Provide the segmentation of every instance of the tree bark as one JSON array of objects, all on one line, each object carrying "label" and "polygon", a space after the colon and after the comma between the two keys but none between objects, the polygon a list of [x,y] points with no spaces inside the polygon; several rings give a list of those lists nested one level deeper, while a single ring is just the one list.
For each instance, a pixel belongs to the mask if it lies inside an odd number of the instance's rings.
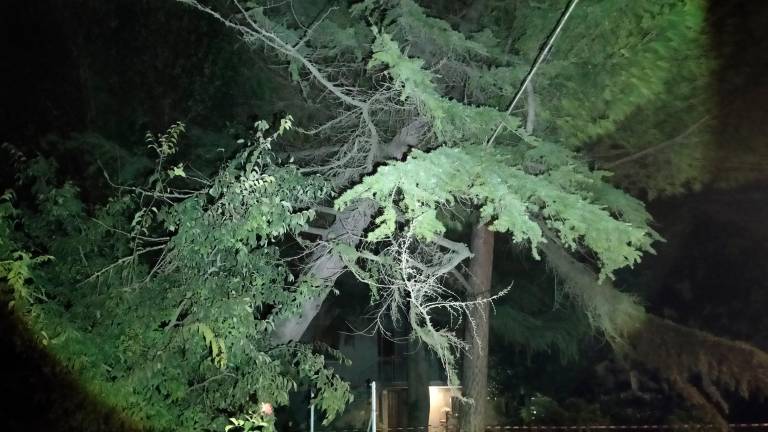
[{"label": "tree bark", "polygon": [[[307,274],[321,282],[323,287],[302,306],[301,312],[295,316],[275,322],[275,330],[272,335],[272,343],[283,344],[293,340],[299,340],[319,311],[339,275],[345,271],[346,266],[341,257],[334,253],[329,245],[324,244],[317,247],[313,253]],[[328,230],[327,240],[341,241],[350,246],[357,246],[365,230],[369,225],[378,209],[378,205],[373,199],[363,199],[340,212]],[[394,158],[400,159],[409,148],[417,146],[427,127],[426,121],[420,118],[416,118],[401,129],[386,147],[383,153],[373,155],[372,162],[377,163]],[[338,188],[345,187],[353,178],[334,179],[333,182]]]},{"label": "tree bark", "polygon": [[[299,340],[319,311],[324,301],[338,276],[345,270],[346,266],[341,257],[332,251],[330,245],[322,244],[313,252],[308,274],[320,281],[322,287],[315,296],[305,302],[299,314],[290,318],[279,321],[275,325],[275,330],[272,335],[272,343],[281,344]],[[339,213],[334,222],[328,229],[328,239],[342,242],[350,246],[356,246],[359,242],[365,229],[370,223],[378,207],[375,201],[368,199],[358,201],[358,202]]]},{"label": "tree bark", "polygon": [[[489,321],[490,306],[488,302],[483,302],[472,307],[470,318],[466,325],[465,340],[469,347],[464,359],[463,378],[464,395],[474,401],[470,408],[463,411],[461,432],[483,432],[486,426],[487,416],[488,385]],[[493,261],[494,235],[485,224],[479,224],[473,228],[471,239],[471,249],[473,256],[470,262],[470,275],[468,301],[482,299],[490,297]]]},{"label": "tree bark", "polygon": [[527,134],[532,135],[534,130],[535,123],[536,103],[533,84],[533,80],[531,80],[526,87],[527,101],[527,114],[526,119],[525,130]]}]

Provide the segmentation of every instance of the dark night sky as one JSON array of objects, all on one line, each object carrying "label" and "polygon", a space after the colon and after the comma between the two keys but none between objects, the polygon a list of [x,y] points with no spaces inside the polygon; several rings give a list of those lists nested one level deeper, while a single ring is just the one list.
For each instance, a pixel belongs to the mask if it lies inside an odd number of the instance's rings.
[{"label": "dark night sky", "polygon": [[[687,196],[670,198],[651,203],[650,209],[659,224],[660,232],[669,239],[668,244],[659,246],[659,256],[648,260],[644,268],[655,269],[654,280],[658,283],[654,307],[671,309],[674,316],[716,333],[753,341],[764,349],[768,348],[768,331],[765,327],[762,308],[768,304],[768,267],[764,264],[768,258],[768,174],[767,144],[768,130],[768,31],[768,3],[756,1],[712,1],[709,9],[713,52],[719,65],[715,79],[718,104],[716,135],[717,153],[710,168],[718,185]],[[750,177],[749,181],[733,186],[733,179],[746,175]]]}]

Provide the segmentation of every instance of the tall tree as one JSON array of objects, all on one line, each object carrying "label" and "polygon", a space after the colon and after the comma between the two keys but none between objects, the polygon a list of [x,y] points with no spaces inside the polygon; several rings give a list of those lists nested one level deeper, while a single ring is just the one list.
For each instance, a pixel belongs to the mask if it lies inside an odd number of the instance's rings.
[{"label": "tall tree", "polygon": [[[179,0],[238,33],[245,43],[274,55],[308,107],[296,117],[317,120],[317,124],[300,123],[299,136],[289,136],[295,122],[288,115],[273,126],[258,121],[251,135],[238,141],[239,150],[217,171],[199,174],[177,155],[185,130],[182,123],[146,140],[156,157],[155,169],[140,186],[115,184],[116,197],[89,213],[78,199],[77,189],[56,179],[53,166],[43,158],[24,162],[23,181],[34,199],[23,221],[28,243],[58,258],[37,280],[51,299],[33,299],[28,316],[49,344],[100,395],[156,429],[216,429],[227,415],[236,428],[271,427],[274,421],[266,404],[284,405],[301,382],[317,386],[316,404],[330,421],[349,400],[348,386],[324,365],[324,355],[339,355],[328,348],[298,342],[341,273],[347,270],[369,285],[379,318],[371,328],[386,320],[407,320],[414,336],[433,351],[443,364],[451,386],[459,384],[457,357],[466,351],[465,386],[480,412],[466,419],[471,430],[483,430],[489,302],[506,292],[490,293],[494,238],[508,238],[536,259],[545,258],[562,277],[569,301],[584,312],[593,330],[621,350],[649,318],[636,298],[612,286],[615,271],[636,264],[658,238],[642,203],[609,183],[609,172],[593,169],[583,153],[584,141],[606,131],[581,131],[581,123],[543,108],[552,76],[536,77],[536,134],[511,112],[509,101],[528,87],[519,85],[532,63],[514,52],[532,53],[531,40],[543,41],[559,14],[538,13],[542,37],[513,37],[492,23],[476,33],[463,33],[412,0],[367,0],[345,8],[318,4],[235,2],[210,7],[195,0]],[[474,227],[469,248],[459,233],[469,219]],[[514,1],[516,15],[524,18],[524,3]],[[564,108],[581,107],[576,99],[562,102]],[[458,333],[460,321],[469,329],[466,339]],[[453,289],[452,278],[468,292]],[[618,120],[632,109],[623,105]],[[748,389],[762,392],[762,381]]]},{"label": "tall tree", "polygon": [[[463,380],[464,394],[473,401],[474,408],[469,415],[465,415],[462,419],[462,430],[477,432],[484,432],[487,406],[488,392],[489,323],[490,317],[490,308],[488,302],[482,302],[470,310],[470,317],[468,321],[471,325],[467,325],[465,331],[465,340],[469,343],[465,354]],[[470,280],[467,294],[470,300],[487,298],[491,290],[494,244],[494,233],[483,224],[479,224],[472,228],[471,249],[473,255],[470,261],[469,270]]]}]

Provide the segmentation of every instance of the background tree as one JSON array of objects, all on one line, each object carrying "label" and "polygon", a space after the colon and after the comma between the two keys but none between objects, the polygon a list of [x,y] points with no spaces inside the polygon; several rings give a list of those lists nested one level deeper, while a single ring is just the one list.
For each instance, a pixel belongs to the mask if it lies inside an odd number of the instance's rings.
[{"label": "background tree", "polygon": [[[622,7],[586,2],[574,31],[595,32],[594,17],[620,14],[642,25],[622,27],[620,38],[595,33],[606,45],[604,55],[557,61],[562,45],[556,45],[526,96],[525,121],[505,112],[536,52],[562,9],[556,2],[477,3],[497,11],[486,18],[470,7],[461,26],[446,2],[423,7],[410,0],[361,2],[349,8],[315,2],[269,5],[256,2],[207,4],[183,0],[282,67],[275,73],[297,88],[284,104],[299,118],[299,134],[287,134],[295,122],[286,115],[271,125],[259,121],[224,147],[201,147],[212,163],[198,169],[181,152],[186,127],[181,123],[145,139],[154,160],[146,174],[125,180],[104,169],[115,196],[104,202],[84,205],[74,184],[61,181],[49,159],[18,160],[24,211],[19,246],[58,258],[34,276],[45,297],[36,298],[25,315],[47,345],[98,394],[150,429],[217,429],[231,416],[235,427],[270,426],[273,418],[260,411],[260,403],[287,404],[288,394],[307,382],[319,387],[316,402],[330,420],[349,400],[348,387],[324,366],[324,355],[337,355],[329,349],[298,342],[341,273],[347,270],[369,285],[378,315],[371,328],[385,331],[382,320],[407,321],[415,338],[433,350],[443,363],[451,384],[458,383],[458,355],[467,348],[476,360],[483,359],[489,303],[509,290],[490,291],[492,239],[513,243],[534,259],[543,258],[562,279],[565,305],[580,313],[591,331],[607,339],[612,346],[653,367],[666,370],[675,388],[706,410],[717,395],[715,383],[749,392],[762,392],[762,353],[747,346],[724,344],[740,354],[713,364],[692,361],[707,350],[676,352],[670,342],[665,356],[652,359],[648,329],[664,330],[673,341],[693,334],[647,315],[635,296],[617,290],[612,283],[618,270],[636,264],[658,238],[642,203],[611,185],[608,173],[592,167],[601,139],[662,91],[667,78],[644,73],[647,61],[672,62],[666,51],[653,58],[656,47],[685,45],[688,35],[644,43],[646,29],[675,24],[694,2],[674,2]],[[483,409],[484,372],[467,361],[464,368],[481,372],[465,386],[479,411]],[[589,99],[604,106],[584,109],[584,91],[605,88],[605,82],[617,84],[604,98]],[[704,387],[707,397],[689,383],[695,373],[715,376]],[[616,65],[600,80],[579,82],[606,64]],[[587,48],[572,34],[566,44],[575,54]],[[468,417],[470,430],[483,430],[484,416]],[[758,373],[744,375],[736,365],[750,360]],[[530,24],[512,29],[502,24],[509,16]],[[673,191],[692,179],[687,173],[668,185]],[[638,181],[632,190],[658,191],[660,187]],[[467,247],[467,227],[475,230],[476,247]],[[626,42],[644,56],[622,54]],[[701,343],[726,342],[695,334]],[[656,360],[678,358],[675,368]],[[530,337],[526,343],[548,345]]]}]

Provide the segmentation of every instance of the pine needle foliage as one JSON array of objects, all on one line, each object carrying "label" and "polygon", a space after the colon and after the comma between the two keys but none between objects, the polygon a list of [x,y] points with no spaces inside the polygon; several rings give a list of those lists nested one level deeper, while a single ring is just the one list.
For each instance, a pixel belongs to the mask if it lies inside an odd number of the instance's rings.
[{"label": "pine needle foliage", "polygon": [[[629,220],[648,222],[649,218],[644,212],[634,213],[631,207],[615,219],[608,204],[597,200],[604,197],[615,198],[611,193],[595,194],[592,190],[607,191],[611,187],[600,183],[600,174],[589,173],[579,180],[570,170],[566,179],[562,167],[545,174],[533,175],[523,171],[524,160],[538,159],[541,155],[540,148],[515,160],[512,153],[501,150],[466,146],[461,148],[442,148],[426,153],[415,150],[406,162],[396,162],[380,168],[375,175],[367,177],[360,185],[349,190],[338,199],[336,205],[341,208],[354,199],[369,198],[377,200],[383,208],[383,215],[368,238],[375,241],[393,235],[397,214],[403,214],[410,223],[409,229],[416,235],[428,240],[445,233],[445,227],[438,217],[438,210],[456,205],[475,205],[492,230],[510,233],[515,242],[529,244],[533,256],[538,257],[537,247],[545,240],[538,221],[542,220],[556,232],[561,241],[573,250],[583,246],[594,252],[600,261],[601,277],[611,276],[614,270],[637,263],[643,251],[651,251],[651,243],[658,236],[646,225],[632,225]],[[635,203],[634,210],[643,209],[625,195],[622,202]]]},{"label": "pine needle foliage", "polygon": [[660,318],[650,317],[644,327],[633,335],[624,353],[630,358],[652,368],[657,372],[698,411],[701,416],[716,425],[724,431],[729,429],[724,419],[729,411],[729,396],[727,392],[739,394],[743,399],[756,398],[765,398],[768,394],[768,354],[745,343],[729,340],[678,325]]},{"label": "pine needle foliage", "polygon": [[[681,173],[664,185],[648,180],[656,172],[611,174],[590,163],[605,146],[629,156],[653,146],[621,140],[620,127],[636,118],[657,120],[650,107],[672,87],[709,67],[694,56],[682,74],[676,75],[675,55],[701,43],[702,9],[698,0],[667,0],[655,2],[599,2],[586,0],[536,78],[526,120],[536,127],[522,128],[521,117],[505,110],[559,13],[560,1],[492,1],[494,13],[463,23],[446,12],[446,1],[420,5],[412,0],[366,0],[346,8],[309,2],[268,3],[253,1],[206,5],[194,0],[179,0],[238,34],[247,45],[269,53],[299,90],[288,103],[307,106],[303,116],[328,120],[303,131],[290,148],[272,149],[294,125],[290,115],[271,127],[260,121],[231,148],[239,148],[219,169],[202,174],[180,155],[187,127],[179,122],[160,134],[148,134],[145,144],[157,162],[142,181],[128,185],[108,181],[115,193],[106,202],[85,206],[75,185],[58,179],[54,162],[40,156],[19,167],[21,186],[30,193],[20,214],[0,199],[0,277],[9,280],[31,326],[46,336],[50,348],[97,395],[153,430],[244,430],[275,427],[259,404],[287,405],[290,393],[307,383],[318,389],[314,401],[329,422],[351,399],[350,387],[325,365],[325,356],[340,357],[335,351],[297,342],[273,342],[277,325],[294,324],[316,312],[338,274],[347,269],[369,285],[380,318],[409,320],[415,336],[437,352],[454,384],[457,354],[467,345],[456,333],[457,323],[475,327],[470,308],[499,297],[467,299],[446,280],[472,255],[456,234],[472,218],[521,246],[535,259],[544,258],[563,279],[569,310],[585,314],[591,330],[621,348],[647,317],[638,299],[612,286],[616,271],[634,266],[659,238],[642,203],[613,185],[622,184],[640,192],[668,193],[697,182],[698,162],[663,165]],[[519,309],[503,311],[528,334],[509,337],[539,350],[568,346],[562,339],[527,337],[549,325]],[[725,371],[725,385],[750,387]],[[336,218],[326,229],[318,210]],[[11,218],[20,216],[20,234],[13,233]],[[353,232],[341,225],[347,216],[359,229]],[[56,257],[46,262],[25,250]],[[282,160],[293,153],[302,155],[297,162]],[[488,139],[497,128],[501,133],[491,146]],[[699,91],[699,82],[685,88]]]},{"label": "pine needle foliage", "polygon": [[588,319],[580,307],[569,299],[559,281],[545,270],[543,265],[538,266],[542,273],[535,272],[536,263],[527,262],[525,266],[530,266],[524,274],[519,270],[524,266],[515,266],[512,262],[506,266],[513,269],[514,283],[508,295],[498,300],[494,305],[495,313],[489,320],[494,340],[500,343],[491,347],[491,355],[503,358],[513,349],[530,357],[536,354],[543,353],[558,357],[562,364],[574,362],[579,358],[592,332]]}]

